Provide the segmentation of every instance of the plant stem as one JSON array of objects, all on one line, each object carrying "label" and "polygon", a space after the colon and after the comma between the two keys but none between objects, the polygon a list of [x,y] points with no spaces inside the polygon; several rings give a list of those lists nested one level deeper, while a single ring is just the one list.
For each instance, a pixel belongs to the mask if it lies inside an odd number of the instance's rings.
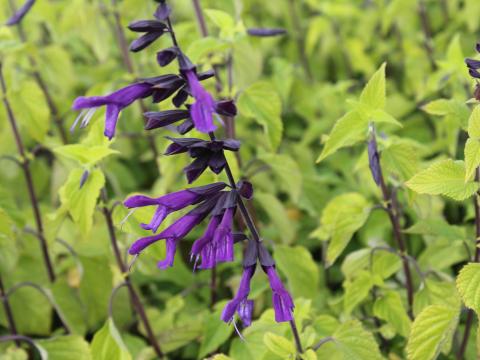
[{"label": "plant stem", "polygon": [[107,225],[110,239],[115,258],[118,266],[122,273],[125,274],[125,285],[128,289],[131,301],[145,329],[149,341],[158,357],[163,358],[164,355],[156,338],[153,331],[147,316],[143,305],[128,275],[128,268],[124,262],[119,248],[113,223],[111,211],[107,206],[107,199],[106,190],[102,189],[101,197],[104,203],[102,209]]},{"label": "plant stem", "polygon": [[[11,307],[9,301],[8,296],[7,298],[1,275],[0,278],[0,300],[2,301],[3,305],[4,311],[6,315],[8,327],[11,335],[17,335],[17,330]],[[16,342],[17,347],[20,346],[20,341],[17,339],[15,339],[15,344]]]},{"label": "plant stem", "polygon": [[[249,211],[245,205],[241,197],[239,195],[238,200],[238,205],[243,218],[252,236],[257,243],[259,243],[262,241],[259,234],[252,217]],[[303,353],[303,351],[298,330],[296,326],[295,320],[292,316],[292,320],[289,321],[294,338],[296,346],[298,353]],[[237,189],[236,182],[233,176],[233,174],[229,165],[228,160],[226,160],[225,168],[225,172],[228,178],[230,185],[233,189]],[[178,43],[169,17],[167,17],[167,22],[170,32],[173,44],[178,47]],[[214,132],[210,132],[209,136],[212,141],[216,139]]]},{"label": "plant stem", "polygon": [[[476,236],[475,243],[475,253],[473,261],[477,263],[480,261],[480,213],[479,196],[476,192],[473,198],[475,217],[475,232]],[[474,312],[472,309],[468,309],[467,314],[464,333],[460,347],[456,357],[457,360],[463,359],[470,333],[470,332],[474,317]],[[480,178],[480,168],[477,168],[475,174],[475,179],[477,182]]]},{"label": "plant stem", "polygon": [[[32,56],[28,55],[27,57],[31,67],[32,67],[32,74],[35,80],[41,89],[47,102],[49,109],[51,114],[60,136],[62,143],[66,144],[68,141],[67,133],[63,125],[63,121],[60,117],[58,109],[48,88],[43,78],[37,69],[37,64],[36,59]],[[19,35],[20,39],[22,43],[27,43],[27,37],[20,22],[16,25]],[[13,13],[17,10],[13,0],[9,0],[10,7]]]},{"label": "plant stem", "polygon": [[[413,299],[414,291],[411,273],[408,262],[408,256],[405,242],[402,233],[399,216],[398,201],[397,203],[396,193],[392,190],[388,189],[384,179],[383,171],[380,164],[380,160],[378,160],[380,187],[384,201],[386,205],[386,209],[393,229],[394,238],[401,256],[405,279],[405,283],[407,295],[408,307],[408,314],[411,319],[413,319]],[[376,140],[375,131],[373,130],[371,135],[375,150],[378,154],[378,150]]]},{"label": "plant stem", "polygon": [[434,53],[432,45],[432,32],[425,4],[423,0],[420,0],[418,6],[418,11],[420,18],[421,24],[425,39],[424,40],[424,47],[426,52],[432,69],[436,71],[437,67],[434,57]]},{"label": "plant stem", "polygon": [[305,51],[305,44],[304,40],[305,38],[303,33],[301,24],[295,6],[296,1],[292,0],[288,0],[290,14],[295,32],[296,39],[298,52],[301,63],[303,68],[306,75],[309,80],[313,80],[313,76]]},{"label": "plant stem", "polygon": [[[120,15],[117,8],[117,0],[112,0],[115,33],[122,56],[123,63],[128,72],[136,77],[135,71],[128,47],[127,39],[126,38],[125,33],[121,24],[121,20]],[[155,159],[158,159],[159,153],[154,138],[149,134],[147,134],[147,140],[151,150],[152,150]],[[148,111],[147,107],[142,99],[140,99],[139,102],[142,114]],[[147,122],[146,118],[144,121]]]},{"label": "plant stem", "polygon": [[48,251],[48,246],[44,235],[44,231],[38,201],[34,187],[28,157],[25,151],[24,145],[19,132],[16,119],[9,101],[7,97],[7,90],[5,80],[3,74],[3,65],[0,60],[0,82],[2,93],[2,98],[7,114],[21,160],[21,165],[27,185],[27,188],[35,221],[42,254],[50,282],[55,282],[55,275],[50,257]]}]

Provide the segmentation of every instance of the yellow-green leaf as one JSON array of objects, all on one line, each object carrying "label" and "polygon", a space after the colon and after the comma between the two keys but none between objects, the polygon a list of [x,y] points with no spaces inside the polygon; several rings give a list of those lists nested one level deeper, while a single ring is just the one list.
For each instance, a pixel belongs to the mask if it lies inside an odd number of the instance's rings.
[{"label": "yellow-green leaf", "polygon": [[480,141],[476,139],[470,138],[466,141],[464,150],[465,164],[465,183],[472,179],[476,169],[480,164]]},{"label": "yellow-green leaf", "polygon": [[385,71],[386,63],[383,63],[377,72],[372,76],[363,90],[360,96],[360,102],[372,109],[382,109],[385,107],[386,97],[386,86]]},{"label": "yellow-green leaf", "polygon": [[264,335],[263,340],[267,348],[274,353],[284,359],[289,358],[293,358],[296,352],[294,344],[290,341],[284,337],[270,332],[268,332]]},{"label": "yellow-green leaf", "polygon": [[476,139],[480,138],[480,106],[476,106],[473,110],[469,118],[468,123],[468,133],[470,138],[476,138]]},{"label": "yellow-green leaf", "polygon": [[131,360],[132,358],[112,320],[109,318],[104,325],[94,336],[91,346],[92,360],[110,360],[114,359],[119,360]]},{"label": "yellow-green leaf", "polygon": [[456,282],[457,288],[461,296],[463,301],[467,307],[474,310],[478,313],[480,313],[480,263],[469,263],[463,267],[458,276]]}]

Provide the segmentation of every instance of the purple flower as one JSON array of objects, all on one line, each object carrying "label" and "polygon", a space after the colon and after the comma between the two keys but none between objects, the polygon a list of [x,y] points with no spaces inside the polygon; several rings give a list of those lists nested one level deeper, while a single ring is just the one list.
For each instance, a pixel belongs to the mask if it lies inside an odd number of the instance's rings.
[{"label": "purple flower", "polygon": [[31,8],[34,4],[36,0],[27,0],[7,21],[6,24],[8,26],[12,26],[17,24],[21,22],[25,15],[29,12]]},{"label": "purple flower", "polygon": [[[153,92],[151,83],[142,82],[138,83],[135,83],[105,96],[79,97],[75,100],[72,107],[74,110],[89,109],[95,108],[106,105],[106,117],[104,134],[110,139],[112,139],[115,133],[115,129],[119,114],[124,108],[128,106],[136,100],[150,96]],[[74,128],[75,124],[71,127]]]},{"label": "purple flower", "polygon": [[263,269],[268,276],[273,295],[272,296],[272,300],[275,313],[275,320],[278,322],[282,322],[291,321],[293,318],[292,312],[294,308],[294,304],[292,299],[290,295],[283,285],[275,269],[275,266],[263,266]]},{"label": "purple flower", "polygon": [[248,34],[252,36],[261,37],[269,37],[282,35],[286,34],[286,30],[281,28],[249,28],[247,31]]},{"label": "purple flower", "polygon": [[163,67],[167,65],[173,61],[177,56],[179,51],[177,47],[174,46],[157,52],[157,63],[161,66]]},{"label": "purple flower", "polygon": [[222,313],[221,318],[224,322],[230,323],[233,319],[236,311],[237,312],[245,328],[251,324],[252,315],[253,311],[253,300],[248,300],[248,296],[250,291],[250,282],[255,272],[256,266],[250,266],[244,268],[242,276],[238,290],[236,295],[225,307]]},{"label": "purple flower", "polygon": [[234,236],[232,229],[233,217],[236,209],[238,197],[236,191],[224,191],[218,200],[215,207],[212,211],[212,216],[207,228],[202,237],[196,240],[192,246],[191,251],[191,257],[195,259],[194,270],[199,258],[201,257],[200,269],[207,269],[215,267],[217,263],[232,261],[233,257]]},{"label": "purple flower", "polygon": [[214,173],[218,174],[222,171],[226,164],[226,160],[224,155],[223,150],[236,151],[240,148],[240,142],[232,139],[206,141],[198,138],[173,138],[167,137],[173,142],[166,150],[165,155],[171,155],[188,152],[189,156],[195,159],[191,164],[184,168],[188,182],[191,183],[195,180],[209,167]]},{"label": "purple flower", "polygon": [[135,208],[154,205],[157,206],[154,216],[149,224],[141,224],[142,228],[146,230],[151,230],[155,233],[162,222],[170,213],[180,210],[186,207],[197,203],[215,195],[227,186],[224,182],[218,182],[213,184],[183,190],[168,194],[157,198],[153,198],[142,195],[138,195],[132,196],[125,200],[124,205],[128,208]]},{"label": "purple flower", "polygon": [[145,34],[140,37],[132,42],[130,46],[130,51],[135,52],[141,51],[147,47],[164,34],[167,28],[165,24],[157,20],[142,20],[131,23],[128,28],[135,32],[145,32]]},{"label": "purple flower", "polygon": [[373,179],[378,186],[380,186],[381,182],[382,173],[381,172],[380,161],[380,157],[378,152],[376,140],[374,135],[372,133],[372,135],[368,143],[368,151],[369,165]]},{"label": "purple flower", "polygon": [[197,130],[204,133],[214,132],[217,129],[213,122],[213,114],[215,111],[215,106],[216,104],[212,96],[203,87],[200,83],[194,70],[187,70],[185,73],[190,91],[195,100],[195,101],[190,110],[192,120]]}]

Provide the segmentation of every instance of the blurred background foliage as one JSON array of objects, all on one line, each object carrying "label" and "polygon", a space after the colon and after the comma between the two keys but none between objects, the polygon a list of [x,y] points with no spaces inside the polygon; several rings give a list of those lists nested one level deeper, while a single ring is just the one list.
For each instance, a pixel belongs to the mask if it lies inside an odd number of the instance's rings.
[{"label": "blurred background foliage", "polygon": [[[474,250],[473,206],[466,202],[415,194],[404,186],[404,182],[434,161],[450,157],[462,159],[469,109],[465,103],[473,90],[463,58],[473,55],[480,24],[479,0],[288,0],[266,1],[252,0],[200,0],[210,35],[202,38],[190,0],[171,0],[172,19],[181,47],[204,70],[216,66],[223,87],[219,92],[213,79],[204,83],[220,97],[235,97],[239,111],[235,124],[236,137],[243,142],[239,158],[231,157],[234,173],[248,178],[255,186],[253,205],[262,234],[296,302],[295,315],[305,349],[330,336],[336,339],[304,354],[305,359],[342,359],[404,358],[412,321],[408,317],[401,262],[395,254],[372,248],[395,247],[387,214],[375,207],[382,199],[369,171],[366,149],[367,126],[350,137],[348,127],[341,141],[349,148],[337,151],[315,164],[336,121],[353,108],[366,81],[386,61],[387,95],[385,111],[402,124],[401,128],[390,122],[378,124],[385,177],[397,188],[408,251],[416,260],[414,314],[431,305],[461,308],[453,278]],[[126,250],[137,237],[147,234],[137,226],[152,216],[148,209],[137,211],[125,221],[127,210],[117,203],[136,191],[157,196],[186,187],[181,169],[187,164],[187,158],[162,156],[170,131],[160,130],[145,134],[140,106],[131,106],[122,113],[114,142],[102,137],[104,110],[98,110],[87,128],[68,131],[77,114],[69,108],[76,96],[105,94],[138,79],[177,71],[174,63],[160,70],[154,59],[156,50],[171,46],[167,35],[143,52],[130,55],[134,73],[128,71],[117,36],[115,12],[124,30],[130,21],[152,17],[155,2],[133,0],[39,0],[22,23],[27,40],[21,42],[16,28],[0,27],[0,55],[10,100],[26,147],[57,280],[49,283],[35,233],[33,216],[21,168],[12,159],[19,160],[6,111],[0,110],[0,272],[6,289],[13,289],[9,299],[19,334],[30,336],[50,359],[151,359],[156,357],[145,337],[145,331],[137,322],[126,289],[119,289],[109,307],[112,291],[125,279],[115,263],[100,197],[104,185],[107,205],[112,207],[116,234],[127,263]],[[201,231],[197,230],[186,239],[172,269],[159,271],[155,263],[165,255],[163,243],[150,248],[134,263],[130,278],[140,293],[159,344],[171,359],[197,359],[216,355],[214,359],[264,359],[293,358],[295,350],[288,325],[274,323],[267,280],[259,271],[253,281],[254,319],[252,326],[242,331],[245,341],[219,319],[222,307],[234,294],[240,278],[241,260],[217,267],[216,304],[211,308],[210,271],[192,272],[188,250]],[[441,336],[428,352],[413,358],[454,358],[464,326],[460,325]],[[279,27],[288,30],[285,36],[266,38],[248,37],[246,28]],[[0,359],[26,359],[28,351],[8,342],[0,344]],[[37,71],[44,80],[58,110],[58,124],[34,75]],[[0,3],[0,23],[11,15],[10,0]],[[472,333],[467,348],[467,358],[475,359],[475,337]],[[0,334],[9,333],[3,308],[0,312]],[[334,241],[345,244],[334,256],[326,256]],[[212,174],[203,173],[199,184],[215,181]],[[66,129],[68,145],[63,143],[58,127]],[[64,335],[61,319],[67,323],[72,335]],[[83,187],[78,187],[85,170],[90,174]],[[160,154],[156,157],[147,137],[151,138]],[[48,295],[31,286],[16,286],[32,282]],[[129,43],[136,36],[125,31]],[[158,109],[157,105],[146,103],[147,109]],[[230,79],[227,62],[233,63]]]}]

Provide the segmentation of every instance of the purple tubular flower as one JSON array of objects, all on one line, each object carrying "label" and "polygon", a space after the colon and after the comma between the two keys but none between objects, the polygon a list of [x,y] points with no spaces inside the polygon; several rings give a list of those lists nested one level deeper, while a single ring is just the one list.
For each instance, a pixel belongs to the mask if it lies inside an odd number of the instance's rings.
[{"label": "purple tubular flower", "polygon": [[215,262],[226,262],[233,261],[233,253],[234,241],[232,232],[232,228],[233,218],[235,211],[235,207],[231,207],[226,209],[219,225],[215,231],[213,239],[213,243],[215,247]]},{"label": "purple tubular flower", "polygon": [[143,114],[147,118],[147,122],[145,126],[145,130],[150,130],[161,127],[164,127],[185,119],[189,118],[190,115],[188,110],[165,110],[167,111],[153,112],[148,112]]},{"label": "purple tubular flower", "polygon": [[294,304],[292,299],[290,295],[283,285],[280,279],[277,274],[274,266],[263,266],[263,270],[268,276],[273,295],[272,296],[272,300],[275,313],[275,322],[283,322],[290,321],[294,318],[292,312],[294,308]]},{"label": "purple tubular flower", "polygon": [[7,20],[6,25],[8,26],[12,26],[20,23],[25,16],[30,10],[34,4],[36,0],[27,0],[11,17]]},{"label": "purple tubular flower", "polygon": [[208,167],[217,174],[221,172],[226,164],[226,160],[222,150],[237,151],[240,147],[240,142],[234,139],[230,139],[207,141],[196,138],[176,138],[166,137],[173,142],[166,150],[165,155],[171,155],[188,152],[190,156],[195,159],[191,164],[184,168],[184,169],[188,182],[191,183],[199,177],[206,169]]},{"label": "purple tubular flower", "polygon": [[139,83],[135,83],[105,96],[79,97],[74,101],[72,108],[75,110],[94,108],[106,105],[106,114],[105,129],[104,133],[107,138],[112,139],[115,133],[115,129],[119,114],[122,110],[138,99],[146,98],[152,94],[152,85],[145,82],[141,82]]},{"label": "purple tubular flower", "polygon": [[130,51],[135,52],[141,51],[147,47],[164,34],[167,27],[164,23],[156,20],[140,20],[132,23],[127,27],[134,32],[145,32],[145,34],[140,37],[132,42],[130,46]]},{"label": "purple tubular flower", "polygon": [[250,285],[251,279],[255,272],[255,266],[250,266],[244,268],[242,276],[239,287],[237,293],[233,299],[226,305],[222,313],[221,318],[224,322],[229,323],[233,320],[236,311],[237,312],[245,328],[251,324],[252,315],[253,311],[253,300],[248,300],[248,296],[250,291]]},{"label": "purple tubular flower", "polygon": [[277,28],[249,28],[247,31],[248,34],[252,36],[261,37],[269,37],[282,35],[286,34],[286,30],[285,29]]},{"label": "purple tubular flower", "polygon": [[201,256],[201,263],[199,267],[201,269],[209,269],[215,267],[216,263],[215,258],[215,247],[213,242],[213,238],[216,230],[221,221],[222,217],[220,216],[212,216],[206,230],[202,236],[193,243],[191,250],[191,258],[195,258],[194,271],[196,268],[196,263]]},{"label": "purple tubular flower", "polygon": [[151,230],[155,233],[165,218],[171,213],[182,209],[186,207],[197,203],[215,195],[227,186],[222,182],[218,182],[209,185],[192,188],[179,191],[162,196],[158,198],[153,198],[141,195],[132,196],[125,200],[124,205],[128,208],[135,208],[154,205],[157,206],[154,216],[149,224],[141,224],[142,228],[146,230]]},{"label": "purple tubular flower", "polygon": [[176,47],[171,47],[157,52],[157,61],[160,66],[165,66],[172,62],[177,56],[178,52],[178,48]]},{"label": "purple tubular flower", "polygon": [[191,94],[196,100],[190,109],[191,117],[196,129],[201,132],[206,133],[212,132],[216,130],[216,127],[213,122],[213,114],[215,111],[216,104],[213,98],[203,87],[198,80],[197,76],[193,70],[187,70],[185,73]]},{"label": "purple tubular flower", "polygon": [[378,152],[377,145],[374,135],[369,139],[368,146],[368,151],[369,165],[373,179],[378,186],[380,186],[381,182],[381,177],[380,156]]}]

